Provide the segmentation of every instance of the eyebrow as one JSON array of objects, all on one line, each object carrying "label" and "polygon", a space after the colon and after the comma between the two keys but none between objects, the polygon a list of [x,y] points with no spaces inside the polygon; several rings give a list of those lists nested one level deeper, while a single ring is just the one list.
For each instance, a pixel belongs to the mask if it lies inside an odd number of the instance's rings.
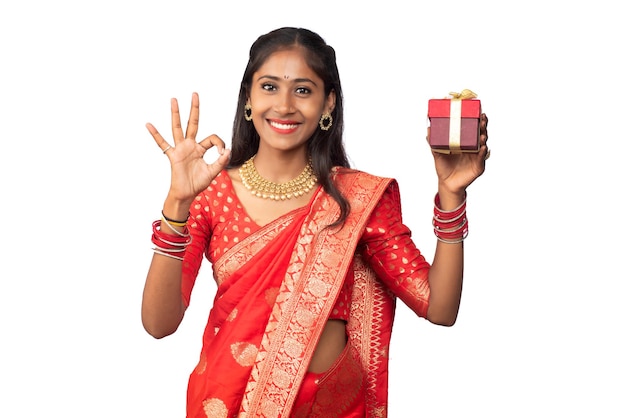
[{"label": "eyebrow", "polygon": [[[297,78],[289,80],[294,83],[305,83],[307,82],[313,84],[314,86],[318,86],[317,85],[312,79],[306,78]],[[258,77],[257,81],[259,81],[263,79],[269,79],[273,81],[278,81],[283,80],[279,77],[270,75],[263,75]]]}]

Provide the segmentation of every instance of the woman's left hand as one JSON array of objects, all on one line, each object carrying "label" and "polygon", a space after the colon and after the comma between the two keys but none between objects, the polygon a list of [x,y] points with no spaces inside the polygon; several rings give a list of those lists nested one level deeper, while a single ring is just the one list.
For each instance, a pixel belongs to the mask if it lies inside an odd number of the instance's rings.
[{"label": "woman's left hand", "polygon": [[488,135],[487,131],[488,117],[483,113],[480,118],[480,145],[478,153],[445,154],[432,151],[439,183],[439,188],[444,188],[449,191],[456,194],[464,193],[466,188],[484,172],[485,168],[485,162],[489,155],[489,150],[487,144]]}]

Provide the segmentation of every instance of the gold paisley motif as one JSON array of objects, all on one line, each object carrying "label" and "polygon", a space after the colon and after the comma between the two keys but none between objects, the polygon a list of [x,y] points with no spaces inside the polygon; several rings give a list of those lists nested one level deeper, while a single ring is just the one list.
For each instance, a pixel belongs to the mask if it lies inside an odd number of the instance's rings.
[{"label": "gold paisley motif", "polygon": [[290,339],[286,341],[285,342],[285,352],[288,356],[293,358],[297,358],[301,355],[304,350],[304,345],[296,340]]},{"label": "gold paisley motif", "polygon": [[272,380],[274,384],[280,388],[284,389],[288,387],[290,383],[290,379],[291,380],[289,376],[286,372],[278,368],[273,371],[272,375],[273,379]]},{"label": "gold paisley motif", "polygon": [[203,374],[206,370],[206,365],[207,365],[205,353],[201,353],[201,355],[199,361],[194,370],[195,373],[199,375]]},{"label": "gold paisley motif", "polygon": [[253,344],[245,342],[238,342],[231,345],[231,353],[236,362],[240,365],[244,367],[249,367],[253,365],[256,358],[258,352],[258,348]]},{"label": "gold paisley motif", "polygon": [[329,286],[321,280],[311,280],[311,281],[308,286],[308,290],[313,296],[321,298],[326,296],[327,293],[329,289]]},{"label": "gold paisley motif", "polygon": [[231,322],[236,318],[238,313],[238,309],[236,308],[234,308],[231,312],[226,319],[226,321]]},{"label": "gold paisley motif", "polygon": [[299,310],[298,312],[297,310],[295,317],[299,324],[305,327],[309,327],[313,325],[314,323],[315,317],[311,312],[304,310]]},{"label": "gold paisley motif", "polygon": [[215,398],[211,398],[203,401],[203,409],[205,414],[207,418],[228,418],[228,410],[225,404],[222,400]]},{"label": "gold paisley motif", "polygon": [[266,400],[261,406],[263,413],[262,417],[267,418],[278,418],[280,417],[278,405],[270,400]]}]

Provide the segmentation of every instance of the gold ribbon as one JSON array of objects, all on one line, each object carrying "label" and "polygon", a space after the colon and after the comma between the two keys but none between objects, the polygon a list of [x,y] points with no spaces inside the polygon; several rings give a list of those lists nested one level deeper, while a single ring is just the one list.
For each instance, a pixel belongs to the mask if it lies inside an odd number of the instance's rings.
[{"label": "gold ribbon", "polygon": [[449,95],[454,99],[464,100],[467,99],[472,99],[477,98],[477,94],[472,91],[468,89],[465,89],[460,92],[462,93],[450,92]]},{"label": "gold ribbon", "polygon": [[457,153],[461,152],[461,120],[462,100],[472,99],[477,98],[477,94],[468,89],[464,89],[460,93],[452,92],[448,93],[452,96],[450,104],[450,116],[449,139],[449,148],[451,153]]}]

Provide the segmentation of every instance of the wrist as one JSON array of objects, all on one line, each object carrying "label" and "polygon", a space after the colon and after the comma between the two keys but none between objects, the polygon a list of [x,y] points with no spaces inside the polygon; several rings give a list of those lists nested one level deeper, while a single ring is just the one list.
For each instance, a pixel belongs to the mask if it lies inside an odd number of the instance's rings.
[{"label": "wrist", "polygon": [[438,200],[439,208],[445,211],[449,211],[453,210],[457,208],[465,202],[467,195],[465,190],[452,191],[446,188],[440,186],[438,189]]},{"label": "wrist", "polygon": [[163,205],[162,211],[162,215],[167,219],[180,220],[186,220],[189,215],[189,210],[193,201],[194,200],[181,200],[172,198],[168,196],[165,201]]}]

